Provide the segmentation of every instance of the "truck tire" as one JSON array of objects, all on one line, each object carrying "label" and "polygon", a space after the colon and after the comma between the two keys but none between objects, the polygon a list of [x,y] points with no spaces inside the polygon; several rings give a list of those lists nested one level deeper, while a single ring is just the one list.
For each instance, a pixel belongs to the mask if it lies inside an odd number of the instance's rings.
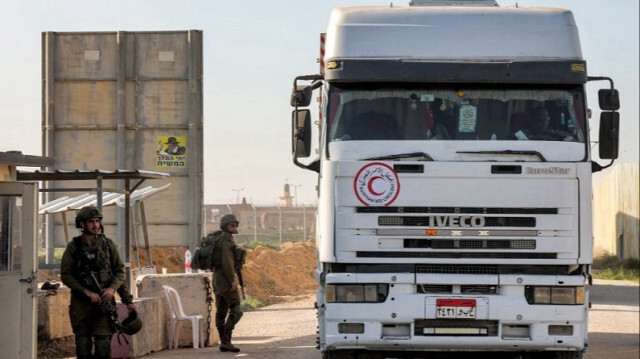
[{"label": "truck tire", "polygon": [[322,359],[355,359],[354,353],[352,351],[346,350],[332,350],[328,351],[324,351],[322,354]]},{"label": "truck tire", "polygon": [[[533,354],[529,357],[532,359],[582,359],[584,354],[580,351],[551,351],[549,352],[541,352]],[[528,358],[527,356],[524,357]]]},{"label": "truck tire", "polygon": [[553,353],[556,354],[550,358],[557,359],[582,359],[583,357],[582,352],[568,351],[561,351]]}]

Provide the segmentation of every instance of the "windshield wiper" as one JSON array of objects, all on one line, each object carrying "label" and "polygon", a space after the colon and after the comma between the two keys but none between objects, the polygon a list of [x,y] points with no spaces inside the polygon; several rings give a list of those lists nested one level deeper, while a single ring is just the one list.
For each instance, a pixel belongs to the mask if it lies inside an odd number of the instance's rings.
[{"label": "windshield wiper", "polygon": [[458,151],[455,153],[478,154],[495,154],[518,155],[524,155],[537,156],[541,161],[546,162],[548,161],[546,159],[540,152],[536,151],[521,151],[505,150],[503,151]]},{"label": "windshield wiper", "polygon": [[363,159],[363,161],[380,160],[392,160],[408,158],[413,157],[420,157],[424,158],[421,160],[433,161],[433,158],[431,156],[424,152],[414,152],[412,153],[406,153],[383,156],[382,156]]}]

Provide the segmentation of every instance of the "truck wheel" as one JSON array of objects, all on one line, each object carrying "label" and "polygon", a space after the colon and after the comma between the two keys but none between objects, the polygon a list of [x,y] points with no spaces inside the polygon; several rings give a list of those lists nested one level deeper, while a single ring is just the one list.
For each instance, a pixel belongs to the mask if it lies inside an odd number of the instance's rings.
[{"label": "truck wheel", "polygon": [[551,356],[551,358],[556,359],[582,359],[583,357],[582,352],[562,351],[558,352],[554,352],[555,356]]},{"label": "truck wheel", "polygon": [[385,359],[386,357],[385,355],[378,353],[369,353],[365,352],[363,353],[359,353],[359,354],[356,359]]},{"label": "truck wheel", "polygon": [[329,351],[326,351],[322,353],[322,359],[355,359],[354,354],[352,351],[346,350],[333,350]]},{"label": "truck wheel", "polygon": [[541,352],[534,354],[530,356],[525,356],[526,358],[537,359],[583,359],[583,353],[574,351],[556,351],[554,352]]}]

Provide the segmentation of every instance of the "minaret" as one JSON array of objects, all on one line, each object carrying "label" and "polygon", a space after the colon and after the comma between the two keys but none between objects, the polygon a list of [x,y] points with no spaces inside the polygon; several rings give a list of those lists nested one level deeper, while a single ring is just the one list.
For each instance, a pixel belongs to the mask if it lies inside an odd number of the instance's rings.
[{"label": "minaret", "polygon": [[292,202],[293,198],[290,194],[290,187],[288,183],[285,183],[283,196],[279,197],[280,203],[279,201],[279,205],[282,207],[292,207]]}]

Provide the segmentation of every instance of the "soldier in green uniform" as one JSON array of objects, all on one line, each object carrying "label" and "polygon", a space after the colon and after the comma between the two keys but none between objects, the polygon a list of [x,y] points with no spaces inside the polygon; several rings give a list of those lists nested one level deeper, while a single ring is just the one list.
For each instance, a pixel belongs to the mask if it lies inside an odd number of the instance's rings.
[{"label": "soldier in green uniform", "polygon": [[[131,298],[126,287],[121,288],[125,280],[124,265],[119,256],[115,243],[101,233],[101,222],[103,217],[101,211],[94,206],[87,206],[78,211],[76,218],[76,227],[81,229],[81,235],[74,238],[67,246],[61,260],[61,280],[71,291],[71,298],[69,308],[70,321],[75,335],[76,353],[78,359],[111,359],[111,338],[114,332],[107,313],[101,303],[113,302],[115,292],[120,289],[124,301],[130,302]],[[95,344],[95,351],[92,355],[92,349]]]},{"label": "soldier in green uniform", "polygon": [[239,222],[234,214],[227,214],[222,217],[220,223],[220,230],[212,234],[215,238],[214,243],[212,267],[213,272],[216,310],[215,324],[221,339],[220,351],[240,352],[240,350],[231,343],[232,332],[236,325],[239,321],[243,314],[240,304],[240,299],[238,289],[238,281],[235,275],[234,253],[238,250],[232,235],[238,233]]}]

